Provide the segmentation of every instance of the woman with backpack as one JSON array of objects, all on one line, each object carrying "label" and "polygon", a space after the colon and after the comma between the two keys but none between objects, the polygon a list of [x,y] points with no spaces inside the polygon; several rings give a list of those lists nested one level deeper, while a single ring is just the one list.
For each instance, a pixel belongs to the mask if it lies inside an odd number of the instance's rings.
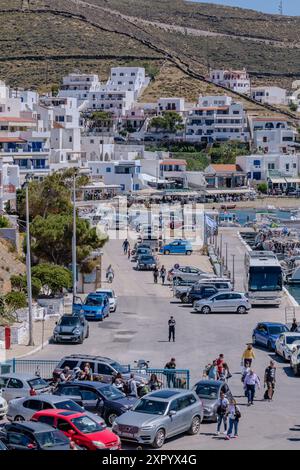
[{"label": "woman with backpack", "polygon": [[[239,421],[241,417],[241,413],[236,401],[233,397],[229,403],[228,413],[229,421],[229,425],[228,432],[226,438],[228,440],[230,440],[230,438],[237,438],[238,436],[238,427]],[[234,430],[234,435],[233,433]]]}]

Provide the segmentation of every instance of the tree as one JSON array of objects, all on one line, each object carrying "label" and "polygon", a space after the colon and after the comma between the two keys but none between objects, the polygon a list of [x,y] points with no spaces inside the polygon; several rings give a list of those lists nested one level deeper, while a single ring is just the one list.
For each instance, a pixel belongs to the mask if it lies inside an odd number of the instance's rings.
[{"label": "tree", "polygon": [[[27,279],[26,275],[12,275],[10,279],[12,287],[15,291],[22,292],[27,295]],[[32,295],[35,300],[40,294],[42,287],[40,280],[33,277],[32,278]]]},{"label": "tree", "polygon": [[156,129],[156,131],[161,130],[165,130],[166,128],[166,122],[164,118],[159,116],[152,118],[152,120],[150,122],[150,127],[152,127]]},{"label": "tree", "polygon": [[258,191],[264,194],[266,194],[268,190],[268,186],[266,182],[263,182],[257,185],[257,187]]},{"label": "tree", "polygon": [[298,108],[298,107],[297,103],[293,102],[290,102],[289,107],[292,112],[296,112]]},{"label": "tree", "polygon": [[[51,214],[45,218],[37,216],[31,224],[32,244],[32,250],[33,254],[43,261],[53,263],[58,265],[67,266],[71,263],[72,257],[72,245],[73,219],[72,215],[60,214]],[[77,230],[76,234],[77,242],[77,259],[79,263],[85,259],[89,255],[91,251],[99,248],[103,246],[106,240],[100,240],[97,235],[96,228],[90,228],[90,223],[86,220],[77,218]]]},{"label": "tree", "polygon": [[25,292],[12,291],[4,296],[5,303],[9,309],[13,311],[27,307],[27,298]]},{"label": "tree", "polygon": [[10,227],[10,223],[7,217],[0,215],[0,228],[8,228]]},{"label": "tree", "polygon": [[66,268],[59,266],[51,264],[41,264],[32,268],[32,276],[37,279],[41,282],[43,292],[49,296],[54,296],[62,292],[63,289],[67,289],[71,288],[72,284],[72,274],[70,270]]},{"label": "tree", "polygon": [[150,123],[150,126],[155,128],[157,132],[159,130],[164,130],[174,134],[177,130],[181,130],[183,127],[183,120],[181,115],[174,111],[168,111],[163,113],[163,116],[158,116],[153,118]]}]

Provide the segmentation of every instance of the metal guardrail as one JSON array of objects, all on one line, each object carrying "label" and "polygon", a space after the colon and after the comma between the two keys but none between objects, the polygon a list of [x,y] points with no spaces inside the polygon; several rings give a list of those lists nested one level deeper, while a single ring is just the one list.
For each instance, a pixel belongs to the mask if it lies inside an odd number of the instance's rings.
[{"label": "metal guardrail", "polygon": [[[54,370],[60,361],[54,360],[38,360],[16,359],[12,359],[0,364],[0,373],[26,373],[40,376],[45,379],[51,379]],[[189,389],[190,383],[190,371],[187,369],[169,369],[155,368],[141,369],[128,366],[128,372],[132,372],[138,375],[145,375],[145,378],[150,379],[151,374],[156,374],[158,380],[162,382],[162,388],[178,388]]]}]

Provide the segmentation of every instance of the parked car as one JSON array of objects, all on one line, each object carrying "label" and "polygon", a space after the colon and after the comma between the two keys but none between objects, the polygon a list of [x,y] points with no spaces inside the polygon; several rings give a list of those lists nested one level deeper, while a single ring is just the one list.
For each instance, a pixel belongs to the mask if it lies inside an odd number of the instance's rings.
[{"label": "parked car", "polygon": [[69,342],[82,344],[84,340],[89,337],[89,325],[83,314],[79,314],[77,315],[63,315],[58,322],[57,322],[53,332],[53,342],[58,343]]},{"label": "parked car", "polygon": [[0,440],[0,451],[3,451],[8,450],[8,449],[4,443],[4,442]]},{"label": "parked car", "polygon": [[201,313],[206,314],[217,312],[223,312],[245,314],[251,309],[251,305],[248,299],[244,293],[234,292],[228,293],[218,293],[207,299],[202,299],[194,303],[194,310]]},{"label": "parked car", "polygon": [[132,261],[136,262],[140,256],[152,256],[152,249],[148,246],[142,246],[138,248],[137,249],[133,255],[132,256]]},{"label": "parked car", "polygon": [[170,273],[170,277],[171,277],[173,282],[175,282],[185,280],[190,280],[196,282],[200,280],[202,276],[206,277],[207,273],[206,273],[202,270],[196,267],[192,266],[179,266],[177,267],[172,269],[172,273]]},{"label": "parked car", "polygon": [[6,400],[0,394],[0,419],[2,419],[6,416],[8,409],[8,405]]},{"label": "parked car", "polygon": [[137,261],[136,269],[139,270],[154,270],[157,266],[157,262],[154,256],[152,255],[140,255]]},{"label": "parked car", "polygon": [[105,295],[94,293],[89,293],[83,303],[80,297],[76,297],[75,302],[77,302],[73,304],[73,314],[76,314],[76,312],[80,312],[88,320],[98,320],[102,321],[109,316],[110,310],[109,298]]},{"label": "parked car", "polygon": [[108,424],[112,425],[116,417],[126,412],[136,404],[137,398],[127,396],[112,385],[99,382],[76,381],[76,382],[59,383],[54,393],[56,395],[60,395],[67,396],[73,400],[82,404],[86,410],[101,415],[106,422]]},{"label": "parked car", "polygon": [[115,293],[113,289],[97,289],[96,292],[98,294],[106,295],[108,297],[109,301],[110,308],[110,312],[116,312],[118,303],[116,294]]},{"label": "parked car", "polygon": [[280,356],[286,361],[290,361],[293,351],[298,347],[296,346],[300,344],[300,333],[287,332],[283,332],[276,340],[275,345],[275,353]]},{"label": "parked car", "polygon": [[300,374],[300,346],[298,343],[295,348],[291,355],[290,361],[290,365],[292,369],[295,376],[299,376]]},{"label": "parked car", "polygon": [[133,409],[115,419],[113,426],[113,430],[122,439],[144,444],[149,444],[156,448],[162,447],[166,439],[185,432],[194,435],[199,433],[200,427],[203,417],[203,407],[201,402],[197,395],[192,391],[184,391],[176,389],[163,389],[165,390],[155,391],[148,394],[139,400]]},{"label": "parked car", "polygon": [[48,383],[43,379],[32,374],[11,373],[8,373],[0,375],[0,388],[2,397],[8,402],[12,399],[16,398],[20,398],[26,396],[31,396],[36,395],[41,393],[45,393],[50,391],[50,387]]},{"label": "parked car", "polygon": [[290,331],[285,324],[273,322],[259,322],[256,326],[252,334],[252,341],[253,345],[258,345],[262,346],[267,347],[269,351],[275,350],[275,344],[278,337],[283,333]]},{"label": "parked car", "polygon": [[32,420],[41,423],[46,423],[64,433],[67,438],[72,438],[73,441],[82,448],[88,450],[97,450],[102,449],[117,450],[121,448],[120,441],[118,436],[85,413],[81,413],[62,410],[51,409],[37,412],[33,415]]},{"label": "parked car", "polygon": [[[75,367],[79,367],[82,371],[85,364],[89,363],[94,376],[101,376],[104,382],[111,383],[113,377],[119,372],[121,373],[125,380],[130,379],[129,366],[125,366],[109,358],[100,356],[96,356],[84,354],[72,354],[74,355],[65,356],[58,364],[53,373],[54,379],[59,377],[64,367],[68,366],[73,371]],[[136,382],[142,382],[145,377],[135,374]]]},{"label": "parked car", "polygon": [[187,293],[195,283],[195,281],[193,280],[178,280],[174,282],[173,283],[173,289],[172,287],[173,292],[173,296],[179,299],[180,299],[183,294],[187,294]]},{"label": "parked car", "polygon": [[0,438],[9,450],[70,450],[70,444],[69,440],[61,431],[54,429],[50,425],[42,423],[27,421],[29,422],[19,422],[7,423],[2,427],[0,429]]},{"label": "parked car", "polygon": [[76,412],[83,412],[86,410],[84,408],[77,403],[67,396],[56,396],[52,394],[40,394],[39,396],[27,397],[16,399],[11,400],[8,408],[7,419],[10,421],[17,421],[21,422],[25,420],[30,420],[34,413],[44,410],[49,409],[55,409],[66,410]]},{"label": "parked car", "polygon": [[213,286],[220,292],[229,292],[233,291],[233,286],[230,280],[226,278],[217,278],[213,276],[209,276],[211,277],[202,278],[197,282],[198,286],[206,285],[208,284]]},{"label": "parked car", "polygon": [[180,254],[191,255],[193,251],[193,250],[192,246],[190,242],[186,240],[178,239],[180,240],[175,240],[172,242],[163,246],[159,250],[161,254],[167,255],[172,254]]},{"label": "parked car", "polygon": [[204,420],[209,421],[217,421],[217,403],[220,398],[220,393],[223,392],[229,401],[233,396],[227,384],[222,381],[206,380],[201,380],[192,388],[201,400],[203,404],[204,414]]},{"label": "parked car", "polygon": [[199,285],[195,284],[197,285],[192,286],[189,291],[185,294],[182,295],[180,299],[182,303],[188,304],[192,304],[192,305],[197,301],[203,299],[209,298],[214,295],[218,293],[218,290],[213,286],[208,284],[206,285]]}]

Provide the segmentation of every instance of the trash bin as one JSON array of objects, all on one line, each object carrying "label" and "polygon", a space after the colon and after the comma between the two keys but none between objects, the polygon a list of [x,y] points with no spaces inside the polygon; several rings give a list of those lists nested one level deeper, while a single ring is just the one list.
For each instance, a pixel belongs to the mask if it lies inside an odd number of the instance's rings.
[{"label": "trash bin", "polygon": [[10,364],[0,364],[0,373],[3,374],[10,373],[12,365]]}]

